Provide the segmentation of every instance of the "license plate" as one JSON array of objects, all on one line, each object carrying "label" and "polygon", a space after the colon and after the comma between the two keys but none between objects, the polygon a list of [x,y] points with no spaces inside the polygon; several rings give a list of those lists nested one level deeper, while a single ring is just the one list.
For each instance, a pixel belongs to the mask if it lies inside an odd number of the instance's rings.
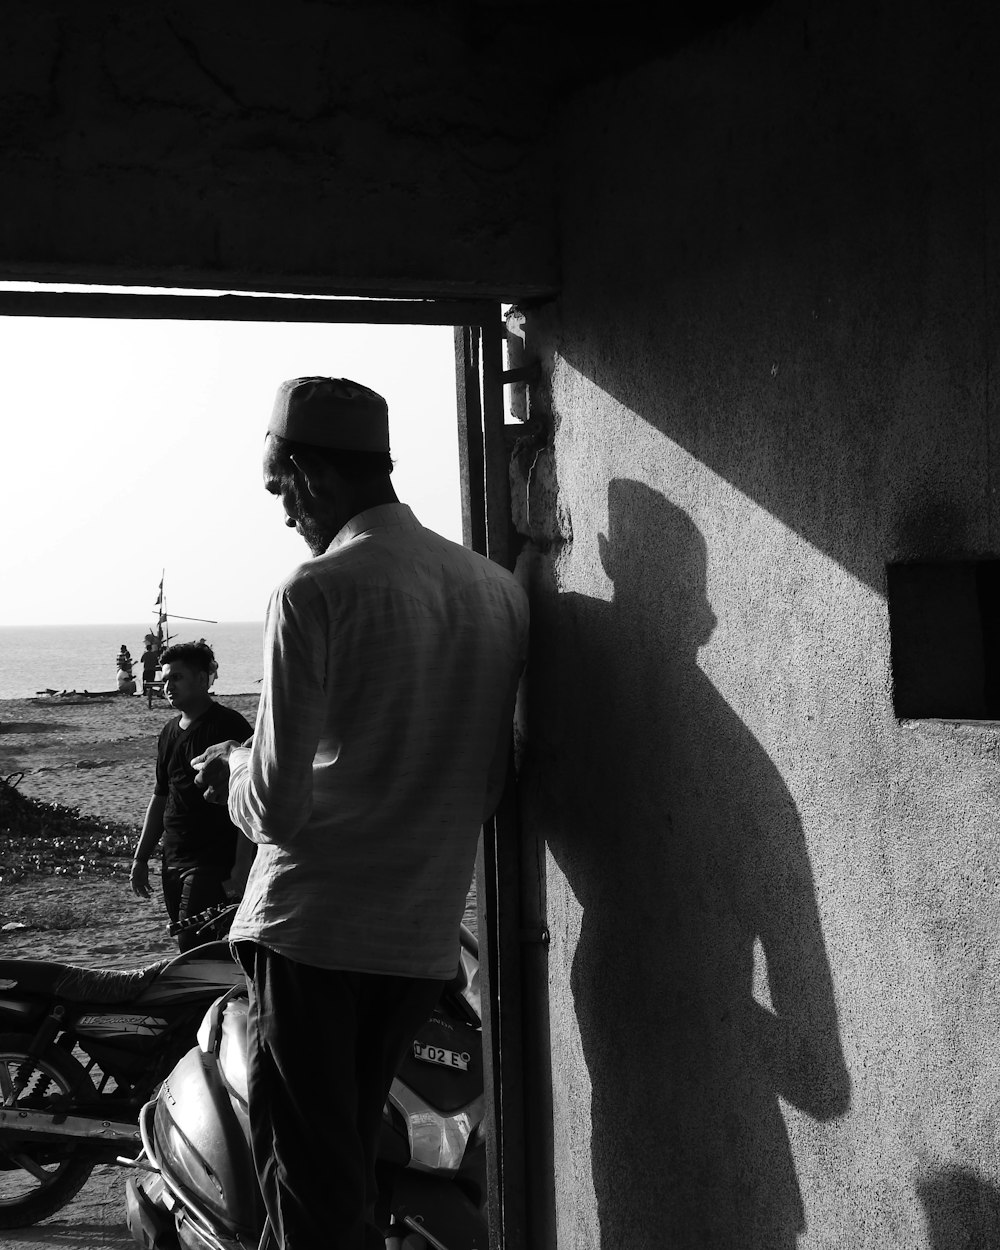
[{"label": "license plate", "polygon": [[444,1048],[415,1041],[413,1045],[414,1057],[422,1061],[460,1070],[468,1070],[470,1055],[465,1052],[457,1052]]}]

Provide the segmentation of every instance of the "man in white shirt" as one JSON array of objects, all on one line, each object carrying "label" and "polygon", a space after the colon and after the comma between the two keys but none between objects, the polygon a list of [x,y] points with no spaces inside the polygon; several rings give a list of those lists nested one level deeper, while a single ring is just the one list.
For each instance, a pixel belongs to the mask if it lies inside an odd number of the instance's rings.
[{"label": "man in white shirt", "polygon": [[515,692],[527,647],[527,600],[506,570],[422,527],[391,488],[386,402],[379,395],[346,379],[299,378],[280,387],[265,443],[264,482],[313,554],[272,592],[266,623],[263,694],[252,744],[214,747],[193,762],[208,797],[227,798],[233,821],[259,848],[231,936],[251,983],[249,1075],[253,1155],[271,1223],[282,1250],[335,1245],[346,1250],[382,1250],[382,1233],[372,1224],[375,1199],[374,1165],[382,1107],[397,1066],[457,965],[459,928],[481,823],[494,809],[503,785]]}]

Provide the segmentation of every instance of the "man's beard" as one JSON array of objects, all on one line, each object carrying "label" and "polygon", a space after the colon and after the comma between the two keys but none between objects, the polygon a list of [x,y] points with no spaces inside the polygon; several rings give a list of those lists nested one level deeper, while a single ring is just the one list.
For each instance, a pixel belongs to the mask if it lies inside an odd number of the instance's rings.
[{"label": "man's beard", "polygon": [[336,535],[328,531],[310,512],[304,493],[296,482],[292,481],[289,485],[292,502],[295,509],[295,517],[297,530],[308,546],[313,556],[324,554]]}]

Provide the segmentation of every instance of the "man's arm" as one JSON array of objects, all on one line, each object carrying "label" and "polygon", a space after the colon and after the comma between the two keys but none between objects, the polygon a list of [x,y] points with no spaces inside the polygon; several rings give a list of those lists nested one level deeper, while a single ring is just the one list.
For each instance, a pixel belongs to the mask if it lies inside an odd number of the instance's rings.
[{"label": "man's arm", "polygon": [[527,616],[525,615],[522,626],[519,661],[505,698],[498,728],[498,732],[488,773],[483,815],[484,822],[490,818],[496,810],[502,796],[507,777],[513,734],[513,723],[520,678],[526,662],[527,644]]},{"label": "man's arm", "polygon": [[195,785],[200,788],[206,801],[220,805],[227,804],[230,778],[230,758],[232,751],[239,748],[241,744],[234,739],[210,745],[204,752],[191,759],[191,766],[195,773]]},{"label": "man's arm", "polygon": [[[307,821],[312,809],[312,770],[326,714],[328,624],[322,617],[324,609],[310,593],[310,587],[279,588],[269,606],[264,688],[253,738],[242,747],[233,742],[214,745],[191,762],[209,801],[222,802],[227,791],[230,818],[252,843],[289,843]],[[305,599],[304,605],[291,602],[296,588]]]},{"label": "man's arm", "polygon": [[496,810],[502,796],[507,776],[512,734],[511,717],[505,716],[502,721],[489,769],[484,807],[482,818],[484,824]]},{"label": "man's arm", "polygon": [[148,861],[159,842],[163,831],[163,819],[167,800],[167,796],[154,793],[149,801],[140,837],[134,855],[130,871],[130,887],[136,896],[148,899],[152,892],[149,884]]},{"label": "man's arm", "polygon": [[254,732],[245,718],[229,709],[222,709],[227,713],[228,727],[232,732],[233,737],[212,745],[190,761],[195,774],[195,785],[201,789],[205,800],[212,803],[222,805],[227,803],[230,774],[229,759],[231,752],[242,744],[249,744]]}]

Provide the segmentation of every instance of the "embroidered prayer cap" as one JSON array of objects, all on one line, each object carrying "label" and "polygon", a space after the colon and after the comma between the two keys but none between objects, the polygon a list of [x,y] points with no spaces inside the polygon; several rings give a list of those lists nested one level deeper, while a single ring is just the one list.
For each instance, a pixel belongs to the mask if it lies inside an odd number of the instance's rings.
[{"label": "embroidered prayer cap", "polygon": [[306,444],[334,449],[374,452],[389,452],[387,403],[383,397],[363,385],[346,378],[302,377],[283,382],[278,390],[267,433]]}]

